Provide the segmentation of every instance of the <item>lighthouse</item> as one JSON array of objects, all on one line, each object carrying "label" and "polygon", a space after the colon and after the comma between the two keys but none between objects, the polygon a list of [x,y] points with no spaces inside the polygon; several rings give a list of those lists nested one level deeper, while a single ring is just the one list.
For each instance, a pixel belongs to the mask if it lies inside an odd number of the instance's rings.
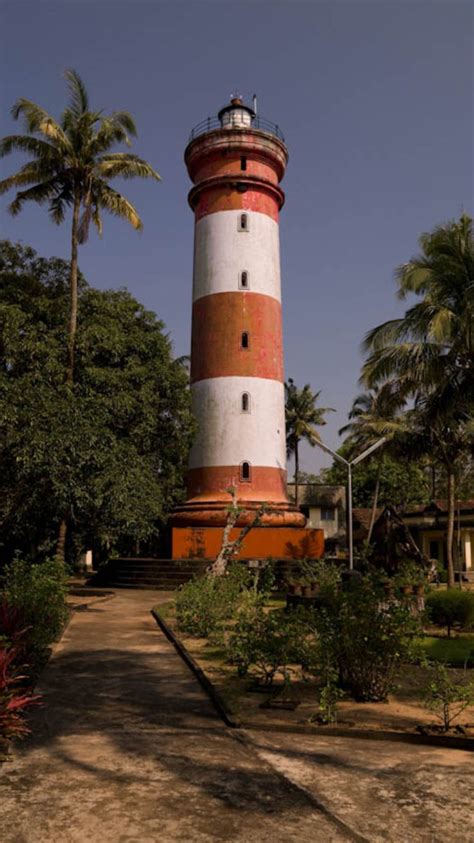
[{"label": "lighthouse", "polygon": [[[257,531],[266,528],[265,539],[268,545],[271,528],[282,546],[288,529],[304,533],[306,539],[311,531],[304,530],[305,518],[287,498],[286,452],[279,230],[279,218],[285,197],[280,185],[288,160],[288,153],[280,127],[258,117],[254,109],[235,96],[217,115],[202,122],[193,130],[185,152],[185,162],[193,186],[187,198],[195,218],[191,360],[192,407],[199,426],[189,459],[186,502],[175,510],[171,519],[173,527],[200,531],[199,540],[205,549],[209,544],[205,529],[222,528],[226,521],[230,500],[229,489],[234,489],[241,512],[240,524],[255,518],[255,511],[266,505]],[[179,528],[173,531],[173,557],[184,554]]]}]

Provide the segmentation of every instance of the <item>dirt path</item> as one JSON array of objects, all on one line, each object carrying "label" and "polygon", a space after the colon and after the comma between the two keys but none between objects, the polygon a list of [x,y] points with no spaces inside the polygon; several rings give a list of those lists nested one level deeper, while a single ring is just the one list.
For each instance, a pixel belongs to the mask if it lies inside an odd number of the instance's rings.
[{"label": "dirt path", "polygon": [[0,767],[0,837],[3,843],[113,843],[235,841],[239,843],[292,843],[296,841],[335,843],[346,840],[433,843],[448,839],[453,843],[474,841],[469,829],[473,758],[466,753],[362,741],[248,734],[226,729],[191,674],[156,626],[148,610],[167,596],[154,592],[118,592],[115,598],[76,614],[40,682],[46,705],[34,715],[34,737],[17,748],[14,762]]}]

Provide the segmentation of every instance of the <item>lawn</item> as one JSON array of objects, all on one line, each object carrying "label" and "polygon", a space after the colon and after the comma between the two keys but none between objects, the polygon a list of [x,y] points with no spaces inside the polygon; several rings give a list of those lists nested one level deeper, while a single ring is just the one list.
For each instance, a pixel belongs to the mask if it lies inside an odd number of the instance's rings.
[{"label": "lawn", "polygon": [[420,641],[421,646],[428,659],[443,662],[454,667],[463,667],[467,663],[467,667],[474,667],[474,635],[464,635],[459,637],[454,638],[426,636]]}]

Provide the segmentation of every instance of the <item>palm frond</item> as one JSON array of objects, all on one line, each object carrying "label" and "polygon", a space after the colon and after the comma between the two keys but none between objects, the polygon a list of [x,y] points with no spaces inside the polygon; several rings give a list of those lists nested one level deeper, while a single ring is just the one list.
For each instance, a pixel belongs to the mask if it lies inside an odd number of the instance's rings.
[{"label": "palm frond", "polygon": [[143,230],[143,225],[136,208],[127,199],[104,182],[94,185],[94,202],[97,206],[106,210],[111,214],[127,221],[137,230]]},{"label": "palm frond", "polygon": [[100,238],[103,232],[103,228],[99,208],[94,205],[92,213],[92,220],[95,226]]},{"label": "palm frond", "polygon": [[3,157],[15,150],[28,153],[37,158],[54,161],[59,161],[58,151],[53,145],[46,141],[38,138],[27,135],[9,135],[0,140],[0,157]]},{"label": "palm frond", "polygon": [[33,102],[25,98],[19,98],[12,107],[11,112],[12,117],[16,120],[23,116],[26,129],[30,132],[35,132],[39,130],[39,127],[45,120],[52,119],[48,112],[40,106]]},{"label": "palm frond", "polygon": [[47,180],[51,177],[51,168],[41,161],[33,161],[26,164],[16,173],[0,182],[0,196],[12,188],[16,188],[37,182],[41,182]]},{"label": "palm frond", "polygon": [[120,177],[127,179],[138,177],[141,178],[152,178],[156,180],[160,180],[159,174],[152,168],[150,164],[138,156],[127,153],[113,153],[100,158],[96,167],[96,169],[101,177],[108,178]]},{"label": "palm frond", "polygon": [[67,81],[70,97],[70,103],[69,108],[76,118],[80,118],[85,113],[89,110],[89,101],[87,92],[84,84],[78,73],[72,69],[67,69],[64,75]]},{"label": "palm frond", "polygon": [[18,192],[14,200],[9,207],[9,211],[14,217],[20,212],[25,202],[33,201],[41,205],[54,197],[58,190],[58,183],[56,177],[41,183],[24,191]]},{"label": "palm frond", "polygon": [[137,137],[137,130],[136,125],[132,116],[128,111],[120,110],[119,111],[115,111],[110,115],[110,119],[115,123],[122,127],[127,133],[133,137]]}]

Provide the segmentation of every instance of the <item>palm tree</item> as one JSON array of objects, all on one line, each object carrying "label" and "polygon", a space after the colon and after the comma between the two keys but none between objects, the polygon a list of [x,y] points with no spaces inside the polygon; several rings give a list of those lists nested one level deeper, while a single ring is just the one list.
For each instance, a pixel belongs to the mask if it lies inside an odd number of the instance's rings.
[{"label": "palm tree", "polygon": [[472,221],[465,213],[459,219],[420,236],[421,253],[396,270],[399,297],[403,299],[413,293],[421,299],[411,306],[401,318],[384,323],[367,334],[363,345],[369,356],[363,367],[362,380],[370,388],[390,380],[396,383],[400,399],[414,401],[413,418],[420,434],[430,441],[433,452],[446,469],[448,485],[448,521],[447,538],[448,584],[454,585],[453,539],[454,533],[456,471],[467,449],[471,448],[469,432],[472,425],[474,401],[474,252],[472,236]]},{"label": "palm tree", "polygon": [[[83,81],[73,69],[65,73],[69,89],[69,101],[58,122],[40,105],[22,97],[12,106],[13,119],[23,118],[26,134],[10,135],[0,140],[0,158],[15,150],[27,153],[31,158],[19,171],[0,182],[0,195],[11,189],[19,189],[9,208],[11,214],[16,216],[27,202],[46,203],[53,222],[59,225],[64,221],[67,209],[72,208],[70,283],[70,300],[66,374],[66,384],[72,389],[74,381],[74,362],[78,306],[78,245],[87,242],[91,220],[101,236],[102,232],[101,211],[106,211],[129,222],[137,230],[141,230],[143,226],[137,210],[125,197],[108,184],[115,177],[160,179],[159,175],[146,161],[131,153],[111,151],[116,144],[124,143],[130,147],[130,136],[137,136],[133,117],[127,111],[116,111],[107,116],[101,111],[89,111],[89,100]],[[63,516],[59,529],[57,556],[64,560],[67,520]]]},{"label": "palm tree", "polygon": [[22,117],[27,134],[6,136],[0,142],[0,158],[17,149],[32,157],[18,172],[0,182],[0,194],[20,188],[9,208],[11,214],[16,216],[27,202],[46,203],[53,223],[60,224],[64,221],[67,209],[72,208],[70,287],[70,303],[66,381],[71,386],[74,381],[74,359],[77,313],[78,245],[87,241],[91,220],[102,235],[101,210],[106,211],[129,222],[137,230],[141,230],[143,225],[136,209],[126,198],[110,186],[108,182],[115,177],[129,178],[161,178],[146,161],[131,153],[110,151],[116,144],[123,143],[130,147],[130,137],[137,134],[133,118],[127,111],[116,111],[107,116],[101,111],[90,111],[88,95],[81,79],[73,69],[65,73],[69,89],[69,102],[58,122],[40,106],[22,97],[12,106],[13,119]]},{"label": "palm tree", "polygon": [[[376,387],[368,392],[360,394],[356,397],[349,413],[349,423],[339,430],[339,435],[349,435],[345,443],[348,447],[348,459],[367,449],[383,436],[389,441],[404,428],[403,418],[399,414],[400,408],[400,400],[393,383],[389,381],[381,387]],[[370,541],[375,520],[379,494],[383,454],[379,451],[376,456],[377,464],[377,474],[367,541]]]},{"label": "palm tree", "polygon": [[327,412],[332,411],[333,408],[319,408],[315,406],[321,392],[313,393],[308,383],[300,390],[290,377],[285,386],[285,393],[286,441],[288,458],[294,454],[295,460],[295,503],[298,507],[299,457],[299,441],[306,440],[313,448],[321,439],[315,427],[325,425],[326,421],[324,417]]}]

